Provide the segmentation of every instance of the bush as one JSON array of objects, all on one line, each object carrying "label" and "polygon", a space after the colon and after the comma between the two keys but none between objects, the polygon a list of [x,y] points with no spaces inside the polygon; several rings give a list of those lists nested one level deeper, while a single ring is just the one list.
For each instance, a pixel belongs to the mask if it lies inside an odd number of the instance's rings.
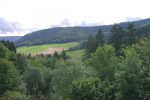
[{"label": "bush", "polygon": [[96,52],[92,55],[91,60],[90,58],[87,62],[88,65],[95,68],[95,70],[97,70],[99,74],[100,79],[106,79],[113,80],[114,78],[115,69],[117,68],[116,63],[117,65],[117,60],[115,56],[115,52],[113,47],[109,45],[104,45],[104,46],[97,48]]},{"label": "bush", "polygon": [[53,99],[56,100],[62,99],[63,100],[68,99],[69,95],[70,97],[71,88],[70,88],[73,81],[78,79],[82,79],[81,78],[90,76],[94,75],[92,71],[90,71],[90,69],[84,67],[79,64],[77,64],[66,62],[62,62],[61,64],[60,62],[58,66],[53,72],[52,84],[54,93],[53,94]]},{"label": "bush", "polygon": [[2,100],[30,100],[30,98],[25,94],[19,93],[21,92],[13,91],[9,91],[5,92],[2,98]]},{"label": "bush", "polygon": [[42,74],[40,70],[37,68],[29,67],[31,68],[28,68],[24,74],[25,83],[26,81],[27,85],[26,85],[28,92],[32,95],[34,95],[35,92],[42,92],[45,86],[45,82]]},{"label": "bush", "polygon": [[102,81],[98,78],[94,77],[88,77],[90,78],[86,78],[78,80],[73,81],[71,89],[71,99],[74,100],[114,100],[114,85],[109,82],[110,81],[104,80],[106,81]]}]

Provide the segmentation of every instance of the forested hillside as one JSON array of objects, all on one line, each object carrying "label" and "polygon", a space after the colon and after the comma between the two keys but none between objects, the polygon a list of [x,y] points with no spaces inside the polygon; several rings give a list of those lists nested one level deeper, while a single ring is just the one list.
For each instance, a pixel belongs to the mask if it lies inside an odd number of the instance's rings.
[{"label": "forested hillside", "polygon": [[[108,39],[109,34],[111,29],[113,25],[103,25],[105,26],[100,26],[84,27],[59,27],[47,29],[40,30],[32,33],[30,33],[26,35],[17,41],[16,44],[18,46],[28,45],[32,45],[48,43],[63,43],[67,42],[82,41],[87,40],[87,37],[96,35],[97,32],[100,28],[104,34],[106,40],[107,39]],[[137,34],[147,34],[149,31],[150,23],[150,19],[145,19],[143,20],[135,21],[133,22],[135,26],[138,30],[137,29]],[[125,29],[127,28],[128,24],[132,23],[130,22],[123,22],[118,24]],[[142,31],[145,26],[148,29],[143,32],[144,31]]]}]

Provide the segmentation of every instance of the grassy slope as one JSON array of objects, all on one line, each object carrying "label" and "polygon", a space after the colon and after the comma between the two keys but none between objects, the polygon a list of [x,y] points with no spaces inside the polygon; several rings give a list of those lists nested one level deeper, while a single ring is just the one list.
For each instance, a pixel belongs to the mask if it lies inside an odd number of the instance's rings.
[{"label": "grassy slope", "polygon": [[77,58],[78,59],[82,58],[83,54],[84,54],[84,50],[82,49],[83,50],[79,50],[68,52],[67,51],[67,55],[68,55],[72,58]]},{"label": "grassy slope", "polygon": [[68,48],[73,47],[79,45],[79,43],[77,42],[70,42],[70,43],[56,44],[46,44],[35,46],[26,46],[17,48],[17,52],[20,53],[27,54],[31,53],[35,53],[47,50],[49,48],[61,48],[70,49]]}]

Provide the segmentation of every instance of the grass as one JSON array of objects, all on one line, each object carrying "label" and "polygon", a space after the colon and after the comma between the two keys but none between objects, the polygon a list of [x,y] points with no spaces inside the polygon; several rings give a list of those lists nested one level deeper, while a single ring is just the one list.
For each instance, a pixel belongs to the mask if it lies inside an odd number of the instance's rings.
[{"label": "grass", "polygon": [[[80,44],[77,42],[70,42],[70,43],[56,44],[46,44],[35,46],[25,46],[17,48],[17,52],[20,53],[27,54],[32,53],[36,53],[44,51],[48,49],[49,48],[61,48],[68,49],[75,46],[78,46]],[[72,56],[74,55],[73,53]]]},{"label": "grass", "polygon": [[84,52],[83,48],[82,50],[78,50],[67,52],[67,55],[71,57],[71,58],[80,59],[81,59],[84,53]]}]

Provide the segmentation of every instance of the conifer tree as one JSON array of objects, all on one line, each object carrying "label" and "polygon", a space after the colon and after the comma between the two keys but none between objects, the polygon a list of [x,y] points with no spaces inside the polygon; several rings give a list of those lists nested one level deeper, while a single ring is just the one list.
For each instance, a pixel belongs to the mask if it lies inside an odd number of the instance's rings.
[{"label": "conifer tree", "polygon": [[112,29],[110,35],[110,37],[109,42],[114,46],[115,50],[117,56],[119,56],[123,55],[122,47],[123,41],[123,35],[124,31],[123,28],[116,24],[115,24]]},{"label": "conifer tree", "polygon": [[101,30],[99,30],[96,36],[96,46],[98,47],[99,46],[103,46],[105,41],[104,40],[104,36]]},{"label": "conifer tree", "polygon": [[136,43],[136,29],[133,23],[131,23],[130,25],[129,23],[127,30],[128,28],[128,33],[127,31],[128,35],[128,45],[130,45],[130,46],[135,43]]}]

